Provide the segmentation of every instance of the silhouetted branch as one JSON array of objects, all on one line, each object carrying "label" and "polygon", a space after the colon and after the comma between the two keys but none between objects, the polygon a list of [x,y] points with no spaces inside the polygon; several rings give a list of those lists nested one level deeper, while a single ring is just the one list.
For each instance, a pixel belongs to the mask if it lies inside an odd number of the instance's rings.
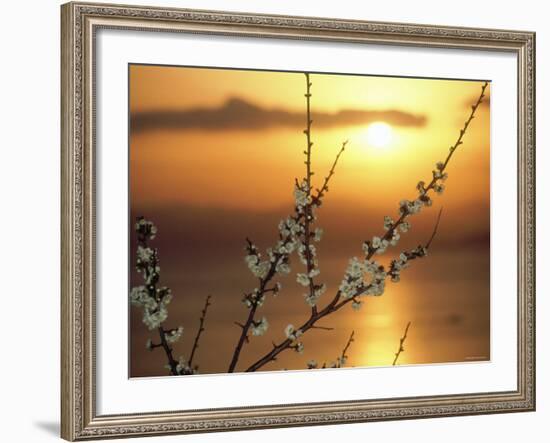
[{"label": "silhouetted branch", "polygon": [[435,225],[431,236],[425,246],[426,249],[429,249],[432,243],[432,242],[436,235],[440,222],[443,209],[444,208],[441,208],[438,214],[437,220]]},{"label": "silhouetted branch", "polygon": [[138,217],[135,226],[138,243],[138,248],[136,254],[136,268],[143,278],[144,285],[131,288],[130,299],[133,304],[142,308],[143,312],[143,323],[151,330],[157,329],[161,343],[155,344],[149,339],[146,344],[147,349],[152,350],[158,347],[162,347],[166,355],[169,370],[172,375],[181,375],[179,362],[175,360],[170,344],[178,341],[183,332],[183,328],[165,330],[162,326],[168,315],[167,307],[172,297],[169,287],[157,287],[160,277],[160,268],[158,258],[158,251],[149,247],[148,242],[156,237],[157,229],[155,225],[142,217]]},{"label": "silhouetted branch", "polygon": [[206,317],[208,309],[211,303],[210,304],[211,295],[208,295],[206,299],[205,304],[202,310],[200,319],[199,326],[193,345],[188,364],[192,366],[193,359],[197,348],[199,347],[199,343],[200,337],[204,329],[204,324]]},{"label": "silhouetted branch", "polygon": [[405,329],[404,334],[400,339],[399,348],[397,352],[395,353],[395,357],[393,361],[392,365],[395,366],[401,353],[405,351],[404,346],[405,341],[406,341],[409,328],[411,324],[410,320]]},{"label": "silhouetted branch", "polygon": [[[398,275],[394,278],[395,273],[407,266],[407,260],[423,257],[427,254],[427,250],[436,234],[439,225],[440,213],[434,231],[425,246],[420,246],[408,253],[402,253],[399,259],[392,262],[392,268],[393,274],[385,271],[384,267],[371,260],[374,255],[385,252],[388,246],[397,244],[401,235],[395,231],[399,228],[403,232],[407,232],[409,227],[405,220],[408,216],[416,214],[425,206],[432,206],[429,192],[433,190],[437,193],[443,192],[444,188],[442,183],[447,177],[445,171],[454,152],[462,143],[462,139],[476,111],[484,97],[484,93],[488,83],[482,86],[481,93],[469,116],[460,132],[445,161],[436,164],[436,168],[433,172],[433,178],[429,185],[425,186],[424,182],[418,182],[417,189],[420,195],[413,201],[401,201],[399,207],[401,216],[395,222],[389,217],[385,217],[384,224],[387,228],[385,233],[381,238],[375,237],[370,241],[364,242],[365,260],[364,264],[355,258],[351,260],[341,285],[331,301],[321,310],[313,310],[309,318],[297,329],[292,328],[297,334],[287,335],[287,339],[274,347],[245,370],[248,372],[255,371],[274,359],[280,353],[288,349],[292,349],[297,336],[301,336],[315,325],[317,321],[337,311],[352,301],[359,308],[361,304],[359,297],[365,294],[370,295],[383,295],[386,277],[390,275],[393,281],[399,281]],[[373,280],[367,285],[364,281],[364,274],[365,270],[373,275]],[[309,85],[309,75],[307,79]]]},{"label": "silhouetted branch", "polygon": [[[321,369],[327,368],[339,368],[344,367],[346,363],[348,358],[347,353],[348,350],[354,340],[354,332],[353,330],[342,351],[341,355],[336,358],[336,360],[327,365],[326,361],[321,365]],[[307,369],[314,369],[318,368],[318,363],[314,360],[310,360],[307,364]]]}]

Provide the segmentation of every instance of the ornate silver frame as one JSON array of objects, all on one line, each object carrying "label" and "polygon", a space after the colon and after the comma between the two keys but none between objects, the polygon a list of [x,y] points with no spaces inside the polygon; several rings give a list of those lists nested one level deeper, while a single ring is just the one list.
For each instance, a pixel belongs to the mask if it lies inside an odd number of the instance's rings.
[{"label": "ornate silver frame", "polygon": [[[533,411],[535,407],[535,34],[531,32],[460,28],[425,25],[385,23],[267,15],[81,3],[62,5],[62,116],[62,285],[61,436],[70,441],[100,438],[311,425],[523,411]],[[94,32],[104,27],[121,29],[200,33],[226,35],[368,43],[507,51],[518,55],[518,347],[518,382],[516,391],[456,395],[255,407],[98,416],[95,410],[94,328],[95,323],[94,302],[94,178]]]}]

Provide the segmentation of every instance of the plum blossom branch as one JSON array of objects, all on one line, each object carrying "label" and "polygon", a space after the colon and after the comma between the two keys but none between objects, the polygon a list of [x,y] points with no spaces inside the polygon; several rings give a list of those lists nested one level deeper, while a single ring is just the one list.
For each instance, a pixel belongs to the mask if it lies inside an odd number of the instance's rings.
[{"label": "plum blossom branch", "polygon": [[454,144],[449,148],[449,152],[443,162],[437,162],[436,167],[432,172],[432,178],[427,186],[424,181],[418,182],[417,187],[418,194],[415,200],[411,201],[407,200],[402,200],[399,204],[399,211],[400,215],[396,221],[387,215],[384,219],[384,225],[386,232],[380,237],[375,237],[370,241],[366,241],[363,246],[367,259],[371,259],[375,254],[383,254],[389,245],[395,246],[400,237],[400,232],[404,233],[409,230],[410,224],[405,220],[411,215],[417,214],[421,210],[423,206],[431,206],[432,202],[429,194],[432,190],[437,194],[442,194],[445,188],[444,183],[448,177],[446,169],[455,152],[463,142],[463,138],[480,105],[483,101],[488,82],[485,82],[481,88],[481,92],[475,104],[471,106],[471,111],[462,128]]},{"label": "plum blossom branch", "polygon": [[311,139],[311,126],[313,122],[310,110],[311,89],[312,85],[306,72],[306,128],[303,132],[306,136],[306,147],[305,153],[306,174],[302,182],[295,181],[294,195],[295,199],[295,213],[279,223],[279,240],[275,247],[267,250],[269,260],[263,261],[257,247],[247,238],[245,261],[253,275],[259,279],[259,286],[251,292],[244,295],[243,302],[249,310],[246,320],[243,324],[239,324],[241,331],[227,372],[234,372],[244,345],[249,339],[249,330],[254,335],[263,335],[268,327],[268,320],[264,317],[258,321],[255,317],[257,311],[264,303],[266,294],[271,292],[276,296],[282,287],[278,281],[273,287],[268,287],[272,279],[278,274],[286,274],[290,272],[290,255],[297,249],[300,260],[306,267],[306,274],[297,273],[297,281],[304,286],[308,287],[308,292],[305,296],[307,303],[312,307],[312,313],[316,312],[317,299],[326,291],[326,285],[315,283],[313,279],[319,273],[316,257],[316,250],[312,242],[320,242],[322,235],[322,231],[319,227],[312,231],[311,224],[315,219],[314,208],[321,205],[323,196],[328,190],[328,184],[335,170],[337,162],[344,149],[347,142],[343,144],[321,189],[312,198],[311,189],[311,178],[314,174],[311,168],[311,156],[313,143]]},{"label": "plum blossom branch", "polygon": [[192,364],[194,357],[196,351],[199,346],[199,342],[202,332],[205,330],[204,325],[208,309],[211,304],[210,299],[211,301],[211,295],[208,295],[206,299],[205,304],[201,312],[201,316],[199,322],[199,327],[196,335],[194,341],[189,359],[188,365],[192,368]]},{"label": "plum blossom branch", "polygon": [[138,242],[138,247],[136,253],[136,271],[143,276],[144,285],[133,287],[130,293],[130,300],[132,304],[142,308],[143,312],[143,323],[151,330],[157,330],[159,335],[160,343],[154,343],[149,339],[146,344],[146,348],[150,350],[161,347],[165,352],[168,363],[167,367],[172,375],[179,375],[180,371],[178,367],[179,363],[175,359],[170,345],[178,341],[183,333],[183,327],[172,329],[166,329],[162,326],[168,315],[167,307],[172,298],[171,290],[166,287],[158,287],[160,276],[160,269],[157,249],[153,249],[148,246],[148,241],[155,238],[157,231],[156,225],[142,217],[138,217],[135,226]]},{"label": "plum blossom branch", "polygon": [[[462,140],[479,106],[485,96],[486,82],[482,87],[481,92],[455,142],[451,147],[445,161],[437,163],[430,183],[426,187],[424,181],[417,184],[418,196],[414,201],[402,200],[399,205],[400,217],[395,221],[386,215],[384,219],[385,234],[381,237],[375,237],[371,240],[364,242],[363,247],[365,257],[364,262],[355,257],[351,259],[341,284],[333,299],[321,310],[313,309],[309,318],[296,330],[293,325],[288,325],[285,331],[287,338],[278,345],[274,344],[271,350],[246,369],[247,372],[256,371],[264,365],[276,359],[277,355],[287,349],[293,349],[297,338],[313,327],[318,320],[337,311],[350,302],[355,309],[359,309],[362,303],[359,296],[366,295],[381,296],[385,289],[385,281],[389,275],[394,282],[399,281],[399,272],[412,260],[426,256],[438,228],[441,215],[440,213],[433,233],[427,243],[407,252],[401,253],[399,259],[392,261],[389,272],[372,258],[376,254],[383,254],[389,246],[395,246],[400,238],[400,233],[406,233],[411,225],[406,221],[407,217],[418,213],[423,206],[431,206],[432,202],[428,194],[432,190],[440,195],[444,189],[443,183],[447,178],[446,169],[456,149],[462,144]],[[307,84],[306,97],[309,95],[310,77],[306,75]],[[369,274],[372,278],[368,283],[364,281],[365,274]],[[305,283],[307,279],[298,277],[300,279]],[[308,194],[303,193],[306,200]],[[290,327],[291,334],[287,333]]]},{"label": "plum blossom branch", "polygon": [[241,333],[237,342],[228,370],[229,373],[234,372],[243,347],[248,340],[248,331],[253,327],[253,335],[262,335],[267,331],[268,323],[264,316],[260,322],[255,321],[255,316],[257,309],[263,305],[267,293],[271,292],[275,296],[280,290],[282,286],[278,282],[272,287],[268,289],[268,285],[277,273],[286,274],[290,272],[289,261],[289,255],[294,250],[295,246],[294,234],[297,224],[291,216],[286,220],[281,222],[279,231],[279,242],[277,243],[276,250],[268,249],[269,261],[261,261],[261,255],[257,248],[250,239],[246,238],[246,252],[245,261],[253,275],[257,277],[259,281],[259,287],[254,289],[252,292],[244,294],[243,302],[249,310],[247,318],[244,324],[237,324],[241,329]]},{"label": "plum blossom branch", "polygon": [[403,336],[400,339],[399,347],[397,352],[395,353],[395,357],[392,364],[394,366],[396,365],[398,360],[401,353],[405,351],[404,346],[405,340],[406,342],[408,332],[411,324],[410,320],[406,326]]},{"label": "plum blossom branch", "polygon": [[311,244],[312,236],[314,241],[321,241],[322,230],[318,228],[312,234],[311,227],[315,218],[314,209],[311,192],[312,187],[311,178],[314,174],[311,168],[311,158],[313,142],[311,135],[311,128],[313,121],[311,117],[311,99],[312,95],[311,90],[312,82],[311,84],[309,73],[305,73],[306,85],[306,127],[303,132],[306,136],[306,149],[304,153],[306,157],[305,163],[306,167],[306,175],[301,184],[297,182],[295,191],[296,201],[296,209],[299,214],[303,214],[302,221],[302,230],[301,242],[298,248],[300,259],[306,267],[306,273],[297,273],[297,282],[308,288],[308,293],[305,294],[306,301],[311,307],[313,314],[317,311],[316,302],[326,289],[325,284],[315,284],[314,277],[320,273],[315,255],[316,253],[315,247]]}]

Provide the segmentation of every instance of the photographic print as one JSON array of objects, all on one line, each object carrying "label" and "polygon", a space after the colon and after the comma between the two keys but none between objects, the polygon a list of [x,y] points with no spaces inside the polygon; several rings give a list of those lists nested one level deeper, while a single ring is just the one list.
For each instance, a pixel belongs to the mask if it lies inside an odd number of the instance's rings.
[{"label": "photographic print", "polygon": [[285,370],[325,370],[344,368],[490,361],[490,83],[484,80],[387,77],[338,73],[293,72],[130,64],[129,69],[129,253],[130,377],[211,374]]}]

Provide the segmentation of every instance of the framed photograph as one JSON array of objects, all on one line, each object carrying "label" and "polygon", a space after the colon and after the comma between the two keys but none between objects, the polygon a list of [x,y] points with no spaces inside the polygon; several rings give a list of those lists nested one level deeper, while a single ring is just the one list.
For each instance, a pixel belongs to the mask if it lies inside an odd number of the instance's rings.
[{"label": "framed photograph", "polygon": [[67,3],[62,12],[62,438],[73,440],[525,411],[535,409],[535,34],[526,32],[81,3]]}]

